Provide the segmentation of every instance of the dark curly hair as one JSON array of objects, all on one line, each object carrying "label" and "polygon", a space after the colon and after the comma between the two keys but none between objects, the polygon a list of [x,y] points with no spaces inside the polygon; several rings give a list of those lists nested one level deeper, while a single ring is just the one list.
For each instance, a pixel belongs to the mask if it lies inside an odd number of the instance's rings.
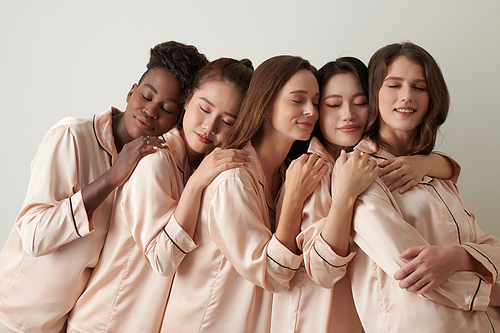
[{"label": "dark curly hair", "polygon": [[182,108],[196,75],[199,70],[205,66],[208,62],[207,58],[197,50],[195,46],[176,42],[174,41],[169,41],[156,45],[150,52],[150,57],[146,72],[141,77],[139,81],[139,85],[145,76],[157,69],[165,69],[169,71],[180,81],[181,89],[181,97],[179,105],[179,108]]}]

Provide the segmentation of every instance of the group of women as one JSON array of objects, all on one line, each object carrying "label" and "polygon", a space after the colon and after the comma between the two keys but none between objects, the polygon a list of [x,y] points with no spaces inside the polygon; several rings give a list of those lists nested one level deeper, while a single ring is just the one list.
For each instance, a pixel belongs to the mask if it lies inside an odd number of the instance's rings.
[{"label": "group of women", "polygon": [[32,175],[23,208],[0,256],[0,332],[418,332],[493,332],[500,329],[500,299],[498,269],[500,262],[500,241],[481,231],[455,187],[461,167],[448,156],[432,152],[439,127],[446,119],[450,100],[442,73],[432,56],[419,46],[408,42],[384,46],[372,56],[368,68],[357,58],[344,57],[326,64],[318,71],[305,59],[294,56],[276,56],[265,61],[254,70],[250,61],[221,58],[209,63],[195,47],[168,41],[153,47],[146,72],[128,93],[125,112],[112,108],[89,119],[66,118],[53,126],[45,136],[32,165]]}]

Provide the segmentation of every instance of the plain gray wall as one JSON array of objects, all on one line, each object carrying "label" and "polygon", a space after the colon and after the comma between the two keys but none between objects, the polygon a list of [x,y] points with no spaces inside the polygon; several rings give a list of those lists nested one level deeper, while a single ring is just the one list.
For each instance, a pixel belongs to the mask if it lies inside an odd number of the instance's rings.
[{"label": "plain gray wall", "polygon": [[66,1],[4,1],[0,2],[0,94],[2,121],[1,139],[0,248],[4,244],[22,204],[30,175],[30,164],[45,132],[65,115],[89,117],[113,105],[124,110],[126,93],[144,71],[151,47],[160,42],[175,40],[195,45],[212,60],[222,56],[251,59],[256,66],[269,57],[280,54],[300,55],[309,60],[317,67],[340,56],[357,56],[366,63],[375,50],[389,43],[409,40],[426,48],[440,63],[451,94],[451,111],[438,142],[438,149],[448,153],[460,163],[463,169],[459,183],[461,193],[484,230],[500,238],[499,166],[500,142],[498,138],[500,82],[500,0],[466,1],[391,1],[387,0],[305,1]]}]

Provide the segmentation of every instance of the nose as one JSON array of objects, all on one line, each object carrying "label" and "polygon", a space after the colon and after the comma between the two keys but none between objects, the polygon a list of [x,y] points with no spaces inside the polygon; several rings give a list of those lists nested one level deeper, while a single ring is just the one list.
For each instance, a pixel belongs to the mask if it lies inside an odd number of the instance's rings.
[{"label": "nose", "polygon": [[305,106],[303,110],[303,114],[306,116],[313,116],[316,112],[317,114],[317,109],[315,106],[312,102],[313,101],[309,101],[309,102],[305,104]]},{"label": "nose", "polygon": [[158,108],[154,106],[148,105],[143,110],[143,112],[146,116],[155,120],[158,119],[158,114],[159,112]]},{"label": "nose", "polygon": [[352,106],[349,104],[345,103],[343,108],[341,116],[342,116],[342,120],[346,121],[350,121],[355,119],[355,116],[353,112],[352,111]]},{"label": "nose", "polygon": [[203,123],[202,124],[202,128],[207,134],[211,134],[213,135],[217,133],[217,124],[216,119],[213,118],[215,117],[207,117]]},{"label": "nose", "polygon": [[411,87],[408,85],[403,85],[400,92],[400,97],[401,101],[405,102],[409,102],[413,100],[413,93]]}]

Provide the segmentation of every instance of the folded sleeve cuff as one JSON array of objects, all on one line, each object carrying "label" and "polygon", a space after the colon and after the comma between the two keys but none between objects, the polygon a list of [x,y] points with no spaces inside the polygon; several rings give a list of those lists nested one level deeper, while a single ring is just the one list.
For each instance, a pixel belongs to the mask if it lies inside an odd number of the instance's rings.
[{"label": "folded sleeve cuff", "polygon": [[302,255],[297,255],[292,252],[281,243],[280,243],[278,239],[273,235],[269,244],[267,254],[270,259],[280,266],[294,271],[298,270],[302,261]]},{"label": "folded sleeve cuff", "polygon": [[454,168],[454,172],[452,177],[450,180],[455,184],[457,183],[461,172],[461,168],[460,164],[448,155],[441,152],[435,151],[432,152],[448,159],[452,164]]},{"label": "folded sleeve cuff", "polygon": [[89,234],[94,230],[93,217],[93,213],[90,219],[87,215],[87,212],[84,204],[82,195],[80,190],[68,199],[69,201],[71,218],[74,225],[75,231],[80,237],[84,237]]},{"label": "folded sleeve cuff", "polygon": [[169,222],[164,228],[165,233],[170,240],[182,253],[187,254],[199,246],[185,231],[180,225],[173,214]]},{"label": "folded sleeve cuff", "polygon": [[320,257],[324,261],[331,266],[338,268],[346,266],[350,262],[354,256],[356,252],[349,246],[350,253],[345,257],[340,256],[333,251],[329,244],[325,241],[321,235],[317,238],[313,248],[314,254]]}]

